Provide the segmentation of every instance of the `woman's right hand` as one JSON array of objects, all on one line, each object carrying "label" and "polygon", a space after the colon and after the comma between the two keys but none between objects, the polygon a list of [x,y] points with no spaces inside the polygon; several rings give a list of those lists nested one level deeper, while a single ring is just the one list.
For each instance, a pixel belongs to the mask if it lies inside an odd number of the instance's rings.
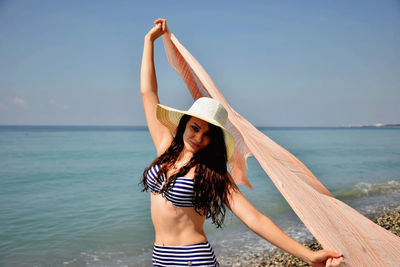
[{"label": "woman's right hand", "polygon": [[146,34],[146,38],[147,38],[152,41],[156,40],[158,38],[163,34],[169,31],[168,27],[167,26],[166,20],[160,18],[154,21],[155,26]]},{"label": "woman's right hand", "polygon": [[312,266],[319,267],[335,267],[340,265],[343,261],[343,254],[335,251],[322,250],[318,250],[320,251],[313,251],[311,257],[307,263]]}]

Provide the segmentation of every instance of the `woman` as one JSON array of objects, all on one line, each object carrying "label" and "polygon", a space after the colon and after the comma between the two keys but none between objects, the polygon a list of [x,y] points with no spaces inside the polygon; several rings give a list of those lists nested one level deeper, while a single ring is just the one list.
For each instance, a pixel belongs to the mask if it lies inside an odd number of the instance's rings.
[{"label": "woman", "polygon": [[341,253],[324,250],[313,252],[288,236],[269,219],[254,208],[239,191],[227,169],[227,162],[232,158],[234,147],[233,137],[224,127],[227,117],[227,112],[218,102],[210,98],[199,98],[188,111],[176,110],[159,104],[153,54],[154,41],[169,30],[165,19],[157,19],[154,26],[145,36],[141,73],[141,93],[148,127],[157,151],[157,158],[143,173],[144,190],[150,189],[152,219],[155,230],[155,243],[153,253],[153,266],[219,266],[212,249],[203,230],[203,226],[206,218],[211,218],[213,223],[218,227],[222,225],[227,207],[246,225],[262,238],[313,266],[337,266],[342,260]]}]

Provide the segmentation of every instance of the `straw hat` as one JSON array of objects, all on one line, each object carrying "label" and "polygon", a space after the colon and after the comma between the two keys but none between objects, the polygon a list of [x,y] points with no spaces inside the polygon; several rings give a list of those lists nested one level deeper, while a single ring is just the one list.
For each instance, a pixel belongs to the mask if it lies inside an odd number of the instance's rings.
[{"label": "straw hat", "polygon": [[183,111],[175,109],[159,104],[157,105],[156,114],[158,120],[164,125],[169,128],[172,132],[176,134],[177,127],[183,115],[189,115],[203,120],[209,123],[221,128],[224,136],[228,162],[232,159],[234,150],[235,142],[233,137],[231,133],[224,128],[228,117],[228,114],[224,107],[217,101],[211,98],[207,97],[201,97],[195,101],[188,111]]}]

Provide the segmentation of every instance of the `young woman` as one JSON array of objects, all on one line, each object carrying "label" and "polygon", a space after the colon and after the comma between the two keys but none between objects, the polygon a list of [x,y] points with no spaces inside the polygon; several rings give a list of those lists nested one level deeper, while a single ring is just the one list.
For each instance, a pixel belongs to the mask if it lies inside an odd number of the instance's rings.
[{"label": "young woman", "polygon": [[210,98],[199,98],[188,111],[177,110],[159,104],[153,54],[154,41],[169,30],[165,19],[157,19],[154,26],[145,36],[141,73],[141,93],[148,127],[157,151],[157,157],[143,173],[144,190],[150,189],[152,219],[155,231],[155,241],[153,253],[153,266],[219,266],[213,251],[203,230],[205,219],[209,217],[218,228],[222,225],[227,207],[247,226],[262,238],[313,266],[337,266],[342,260],[341,253],[324,250],[313,252],[288,236],[268,218],[255,209],[239,191],[227,169],[227,162],[232,158],[234,147],[234,138],[224,127],[227,117],[227,112],[218,102]]}]

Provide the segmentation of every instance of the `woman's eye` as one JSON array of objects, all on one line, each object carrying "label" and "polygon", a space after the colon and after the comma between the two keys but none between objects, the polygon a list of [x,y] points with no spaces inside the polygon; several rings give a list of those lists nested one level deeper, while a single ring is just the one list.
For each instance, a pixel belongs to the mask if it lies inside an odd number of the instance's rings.
[{"label": "woman's eye", "polygon": [[192,126],[192,129],[197,132],[198,130],[198,128],[194,126]]}]

